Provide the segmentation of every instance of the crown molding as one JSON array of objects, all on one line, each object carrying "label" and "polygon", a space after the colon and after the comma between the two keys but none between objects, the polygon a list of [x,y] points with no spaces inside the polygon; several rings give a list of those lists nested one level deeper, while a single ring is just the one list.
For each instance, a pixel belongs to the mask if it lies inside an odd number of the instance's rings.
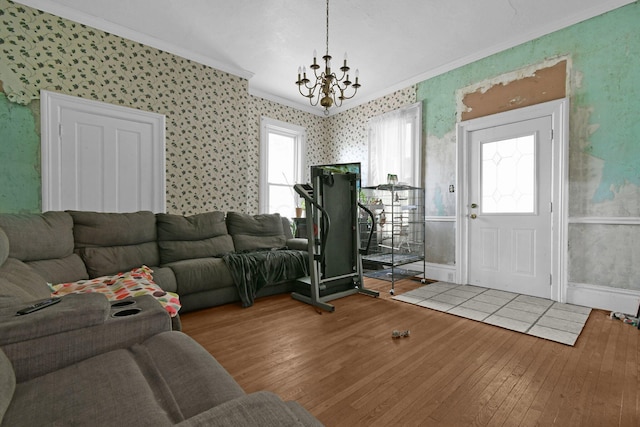
[{"label": "crown molding", "polygon": [[165,41],[160,40],[154,37],[146,35],[134,30],[57,3],[45,0],[16,0],[14,2],[30,7],[100,30],[176,55],[248,80],[255,74],[244,69],[213,59]]}]

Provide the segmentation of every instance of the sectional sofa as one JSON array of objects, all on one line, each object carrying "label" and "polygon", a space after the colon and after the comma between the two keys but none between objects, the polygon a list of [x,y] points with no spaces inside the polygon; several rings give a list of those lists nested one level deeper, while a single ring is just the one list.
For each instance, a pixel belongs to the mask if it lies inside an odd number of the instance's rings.
[{"label": "sectional sofa", "polygon": [[110,301],[97,293],[70,294],[63,297],[55,304],[26,315],[16,315],[17,311],[36,300],[48,298],[52,293],[48,283],[79,281],[149,264],[153,272],[153,278],[164,290],[182,292],[188,297],[182,308],[192,309],[239,300],[239,294],[227,288],[234,286],[220,254],[232,248],[251,251],[276,248],[287,244],[286,223],[280,217],[213,213],[185,217],[138,212],[129,214],[104,214],[81,212],[50,212],[38,215],[0,215],[0,426],[70,425],[211,426],[221,425],[314,426],[322,425],[297,402],[285,402],[269,391],[247,394],[205,349],[176,328],[168,313],[152,294]]},{"label": "sectional sofa", "polygon": [[[250,215],[234,212],[225,213],[217,211],[188,216],[152,213],[147,211],[128,213],[104,213],[77,211],[65,211],[28,215],[0,214],[0,227],[8,236],[11,250],[10,257],[20,261],[48,282],[54,284],[73,282],[115,274],[144,266],[151,268],[154,282],[167,292],[177,293],[180,299],[181,313],[242,300],[245,305],[251,305],[254,297],[290,291],[292,278],[306,275],[306,239],[294,239],[288,219],[276,215]],[[268,255],[293,258],[295,268],[288,268],[284,277],[275,277],[273,282],[263,284],[251,295],[241,295],[224,255],[262,252],[282,248],[289,250]],[[264,277],[258,275],[255,281]]]}]

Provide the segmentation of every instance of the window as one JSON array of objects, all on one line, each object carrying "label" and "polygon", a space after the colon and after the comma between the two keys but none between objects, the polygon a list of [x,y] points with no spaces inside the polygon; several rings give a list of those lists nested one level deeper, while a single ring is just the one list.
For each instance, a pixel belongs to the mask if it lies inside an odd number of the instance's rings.
[{"label": "window", "polygon": [[366,177],[367,181],[364,185],[373,186],[387,183],[387,174],[397,175],[399,183],[420,187],[421,171],[421,103],[417,103],[370,119],[368,124],[369,156]]},{"label": "window", "polygon": [[535,184],[536,180],[535,135],[528,135],[520,137],[490,142],[481,142],[481,193],[481,207],[482,213],[535,213]]},{"label": "window", "polygon": [[261,123],[260,172],[260,213],[277,213],[286,217],[293,217],[295,213],[295,207],[299,203],[299,199],[293,188],[294,184],[302,182],[303,176],[305,142],[305,128],[279,121],[263,117]]}]

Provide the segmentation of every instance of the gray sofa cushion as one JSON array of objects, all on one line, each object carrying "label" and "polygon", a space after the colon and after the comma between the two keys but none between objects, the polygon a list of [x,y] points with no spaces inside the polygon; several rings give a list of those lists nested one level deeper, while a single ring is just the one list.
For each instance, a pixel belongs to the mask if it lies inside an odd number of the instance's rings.
[{"label": "gray sofa cushion", "polygon": [[20,426],[68,425],[89,426],[144,425],[166,426],[171,424],[163,407],[166,403],[157,399],[146,379],[143,371],[130,351],[122,349],[99,355],[63,369],[17,384],[13,399],[4,417],[3,425]]},{"label": "gray sofa cushion", "polygon": [[67,257],[56,259],[33,261],[25,263],[30,266],[48,282],[53,284],[71,282],[87,279],[89,277],[85,266],[82,260],[78,254],[72,254]]},{"label": "gray sofa cushion", "polygon": [[283,231],[286,239],[290,239],[294,238],[291,227],[292,227],[292,223],[290,221],[287,217],[281,217],[281,219],[283,227]]},{"label": "gray sofa cushion", "polygon": [[211,427],[244,426],[279,427],[320,426],[323,425],[299,405],[293,405],[294,402],[285,402],[272,392],[264,391],[259,391],[223,403],[208,410],[178,425],[180,427],[204,426]]},{"label": "gray sofa cushion", "polygon": [[73,227],[73,220],[67,212],[47,212],[42,214],[30,214],[26,215],[10,214],[0,214],[0,227],[5,231],[9,241],[9,256],[21,260],[31,266],[47,280],[52,283],[75,281],[89,278],[88,274],[84,265],[78,255],[74,254]]},{"label": "gray sofa cushion", "polygon": [[0,420],[2,420],[7,409],[13,397],[15,391],[16,381],[12,365],[10,361],[2,350],[0,348]]},{"label": "gray sofa cushion", "polygon": [[[15,312],[21,307],[14,307],[0,308],[0,346],[4,347],[9,344],[31,340],[45,336],[49,336],[104,323],[108,318],[111,312],[109,303],[104,296],[98,293],[89,293],[84,295],[76,294],[68,295],[61,299],[59,303],[27,315],[16,316]],[[82,307],[83,312],[79,313],[78,307]]]},{"label": "gray sofa cushion", "polygon": [[9,242],[8,238],[6,234],[2,228],[0,228],[0,267],[5,261],[9,255]]},{"label": "gray sofa cushion", "polygon": [[152,266],[159,265],[159,254],[156,239],[156,220],[153,212],[145,211],[130,213],[105,213],[74,211],[69,211],[74,223],[73,232],[76,250],[83,260],[91,278],[127,271],[143,265]]},{"label": "gray sofa cushion", "polygon": [[220,256],[234,251],[233,241],[228,233],[223,212],[214,211],[190,216],[184,216],[168,214],[156,214],[158,241],[161,263],[165,264],[188,259]]},{"label": "gray sofa cushion", "polygon": [[38,425],[82,425],[101,426],[134,425],[158,426],[171,425],[230,400],[243,396],[243,390],[208,352],[185,335],[178,332],[162,332],[131,348],[111,351],[16,385],[13,399],[4,417],[3,425],[27,426]]},{"label": "gray sofa cushion", "polygon": [[235,212],[228,212],[226,220],[228,232],[232,235],[234,244],[236,251],[247,251],[260,249],[283,248],[286,244],[286,238],[284,233],[282,220],[279,214],[263,214],[251,216],[247,214]]},{"label": "gray sofa cushion", "polygon": [[14,258],[8,258],[0,268],[0,306],[20,304],[50,297],[51,293],[45,279],[24,263]]},{"label": "gray sofa cushion", "polygon": [[38,215],[30,214],[0,214],[0,227],[4,230],[10,241],[10,251],[9,256],[24,261],[31,261],[47,259],[63,258],[72,254],[74,249],[73,228],[72,218],[66,212],[46,212]]},{"label": "gray sofa cushion", "polygon": [[184,418],[189,418],[210,408],[244,395],[244,391],[225,369],[198,343],[181,332],[167,332],[156,335],[145,342],[143,348],[153,359],[154,363],[161,371],[158,375],[167,385]]},{"label": "gray sofa cushion", "polygon": [[196,292],[206,291],[226,287],[235,287],[232,276],[222,258],[199,258],[179,261],[165,265],[172,269],[176,277],[176,280],[179,285],[177,291],[181,296]]},{"label": "gray sofa cushion", "polygon": [[161,287],[164,291],[171,292],[177,292],[177,284],[176,280],[175,275],[171,269],[166,267],[151,267],[153,271],[153,281]]}]

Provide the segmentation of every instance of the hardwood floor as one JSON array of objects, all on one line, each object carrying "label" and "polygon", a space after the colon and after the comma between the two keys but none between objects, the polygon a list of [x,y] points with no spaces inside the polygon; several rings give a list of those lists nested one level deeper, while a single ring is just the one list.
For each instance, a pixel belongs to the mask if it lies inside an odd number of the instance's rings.
[{"label": "hardwood floor", "polygon": [[[436,426],[640,426],[640,330],[616,320],[609,319],[608,312],[594,310],[575,346],[571,347],[389,299],[389,282],[368,279],[365,285],[381,291],[380,299],[357,294],[334,301],[336,312],[321,312],[286,295],[258,299],[253,307],[244,309],[235,304],[184,314],[182,318],[183,330],[206,348],[231,374],[247,392],[269,389],[287,400],[297,400],[327,426],[374,426],[407,425]],[[419,282],[406,280],[396,283],[396,294],[420,286]],[[410,331],[410,337],[392,339],[393,329]]]}]

